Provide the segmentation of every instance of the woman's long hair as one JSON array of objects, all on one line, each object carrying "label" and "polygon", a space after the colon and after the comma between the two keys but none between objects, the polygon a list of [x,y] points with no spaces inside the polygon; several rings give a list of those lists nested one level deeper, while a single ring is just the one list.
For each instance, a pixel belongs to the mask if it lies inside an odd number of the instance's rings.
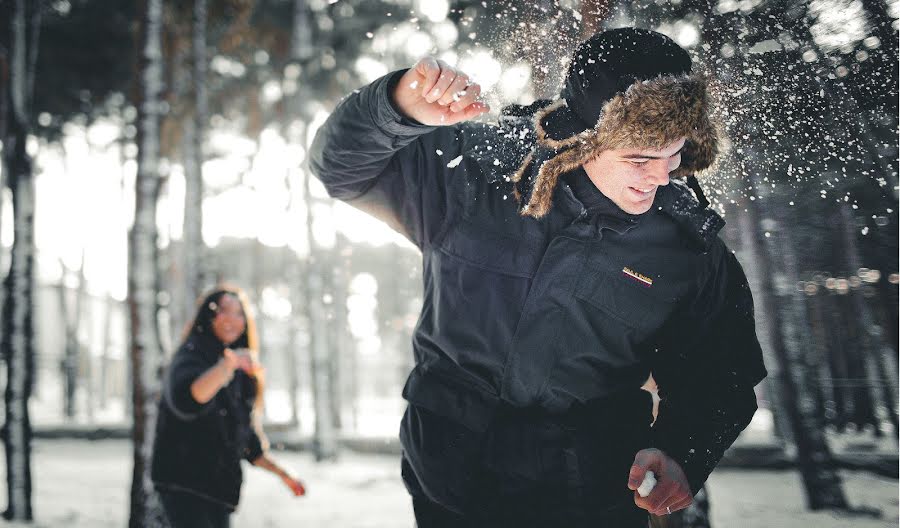
[{"label": "woman's long hair", "polygon": [[[220,301],[224,295],[232,295],[239,301],[245,318],[245,330],[235,342],[227,345],[233,349],[247,349],[254,360],[258,362],[259,358],[259,342],[256,327],[255,320],[249,310],[250,304],[246,295],[239,287],[228,284],[220,284],[210,292],[202,296],[198,302],[196,316],[185,329],[183,341],[187,341],[191,336],[214,336],[212,323],[217,314]],[[255,419],[260,419],[263,411],[264,374],[261,370],[249,376],[255,381],[254,410]]]}]

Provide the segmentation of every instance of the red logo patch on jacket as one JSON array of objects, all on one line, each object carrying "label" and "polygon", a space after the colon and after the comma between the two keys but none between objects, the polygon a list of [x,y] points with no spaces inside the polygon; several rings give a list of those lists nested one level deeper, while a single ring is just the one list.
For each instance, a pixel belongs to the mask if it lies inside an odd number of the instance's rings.
[{"label": "red logo patch on jacket", "polygon": [[646,287],[651,287],[653,283],[652,279],[625,266],[622,271],[624,275],[632,279],[637,281]]}]

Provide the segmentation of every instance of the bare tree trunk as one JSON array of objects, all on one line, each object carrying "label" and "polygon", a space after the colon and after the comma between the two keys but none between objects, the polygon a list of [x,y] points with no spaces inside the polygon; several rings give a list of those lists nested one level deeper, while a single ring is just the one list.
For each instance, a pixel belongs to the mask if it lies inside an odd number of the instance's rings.
[{"label": "bare tree trunk", "polygon": [[[823,431],[824,423],[821,396],[815,377],[817,373],[815,351],[810,352],[804,341],[804,336],[809,335],[809,326],[806,318],[803,294],[796,289],[798,274],[794,245],[790,230],[782,229],[780,224],[765,208],[765,197],[750,202],[748,209],[757,219],[758,238],[769,259],[760,259],[763,286],[760,291],[764,308],[770,314],[773,325],[773,346],[782,371],[787,375],[781,377],[784,411],[788,416],[797,448],[797,463],[805,487],[808,507],[813,510],[828,509],[849,509],[838,473]],[[750,180],[755,189],[759,189],[759,176],[751,171]],[[758,167],[751,150],[749,167]]]},{"label": "bare tree trunk", "polygon": [[191,132],[191,146],[189,154],[185,156],[185,203],[184,226],[184,276],[186,280],[185,291],[188,298],[187,314],[193,312],[195,299],[201,295],[205,282],[205,249],[202,237],[202,210],[203,188],[202,167],[204,160],[204,142],[208,110],[206,81],[207,65],[207,48],[206,41],[207,19],[207,0],[194,0],[193,36],[193,86],[195,105],[193,116],[193,124],[188,128]]},{"label": "bare tree trunk", "polygon": [[294,0],[293,23],[291,49],[291,57],[293,61],[300,63],[305,62],[313,56],[313,50],[311,26],[309,10],[307,6],[307,0]]},{"label": "bare tree trunk", "polygon": [[[335,332],[334,337],[337,347],[340,352],[339,361],[335,369],[338,375],[335,379],[335,392],[337,396],[336,406],[339,420],[335,422],[343,432],[347,427],[355,427],[355,419],[353,413],[356,380],[355,373],[355,344],[349,329],[347,300],[349,296],[349,286],[352,279],[349,262],[351,255],[351,247],[348,239],[343,234],[337,234],[334,288],[335,295],[334,306],[334,324]],[[343,420],[343,412],[348,411],[348,406],[351,411],[351,419],[352,425],[348,426]]]},{"label": "bare tree trunk", "polygon": [[833,350],[830,358],[832,375],[835,387],[836,425],[839,431],[843,431],[849,422],[856,420],[857,399],[854,394],[856,390],[852,384],[850,362],[847,357],[852,356],[852,349],[847,347],[850,342],[847,336],[845,314],[843,307],[843,295],[829,289],[827,299],[830,310],[826,311],[833,340]]},{"label": "bare tree trunk", "polygon": [[9,55],[10,72],[5,115],[3,162],[13,200],[13,219],[14,241],[11,251],[10,268],[4,284],[5,290],[0,348],[7,367],[7,383],[5,393],[5,423],[2,431],[6,456],[8,504],[3,516],[7,520],[32,521],[31,439],[32,435],[28,406],[34,379],[34,334],[33,320],[34,274],[34,213],[35,193],[32,162],[25,147],[29,131],[33,81],[40,21],[40,8],[35,1],[17,0],[0,9],[9,16],[10,32]]},{"label": "bare tree trunk", "polygon": [[146,0],[140,39],[141,58],[140,81],[138,148],[138,170],[135,185],[135,217],[129,240],[128,302],[130,315],[133,430],[133,467],[129,521],[129,528],[147,528],[162,525],[163,517],[150,477],[150,462],[160,386],[159,375],[162,359],[157,316],[157,296],[158,262],[156,215],[156,206],[161,184],[159,172],[160,140],[160,121],[162,113],[163,61],[160,42],[162,27],[162,0]]},{"label": "bare tree trunk", "polygon": [[[34,278],[34,233],[33,212],[35,196],[31,165],[24,148],[18,149],[17,143],[5,142],[9,147],[7,165],[9,169],[9,182],[13,197],[13,218],[15,238],[11,252],[10,270],[4,283],[5,292],[3,330],[0,345],[7,367],[7,384],[5,394],[5,410],[6,422],[3,429],[7,468],[8,509],[3,513],[7,520],[32,520],[31,489],[31,428],[28,406],[34,380],[34,337],[33,314]],[[23,146],[26,136],[15,134]]]},{"label": "bare tree trunk", "polygon": [[[766,398],[771,402],[775,437],[793,444],[793,438],[790,425],[784,412],[784,396],[781,392],[781,378],[786,375],[782,370],[779,362],[773,352],[773,337],[771,333],[777,330],[772,321],[769,313],[762,304],[762,296],[758,295],[754,297],[756,325],[757,331],[761,342],[764,360],[769,376],[762,382]],[[751,214],[737,214],[738,227],[745,252],[748,256],[749,265],[745,265],[745,271],[753,292],[761,291],[764,278],[761,273],[761,269],[766,266],[760,260],[767,258],[764,254],[755,235],[758,228]]]},{"label": "bare tree trunk", "polygon": [[[288,376],[289,394],[289,401],[291,413],[291,424],[299,431],[301,426],[300,415],[301,405],[300,398],[301,378],[300,374],[301,362],[299,358],[302,348],[297,338],[302,328],[311,333],[308,315],[309,309],[305,293],[304,273],[296,253],[290,251],[290,259],[283,264],[287,274],[287,280],[289,287],[289,296],[292,308],[288,326],[288,337],[286,351],[286,360],[289,370]],[[290,189],[292,205],[297,199],[300,190],[296,188],[295,178],[288,177],[286,180]],[[305,327],[300,323],[305,320]]]},{"label": "bare tree trunk", "polygon": [[[290,383],[290,396],[292,419],[299,429],[300,425],[300,362],[298,358],[300,347],[297,342],[297,335],[301,327],[297,316],[305,313],[306,327],[309,338],[307,345],[312,350],[312,335],[315,330],[312,326],[311,309],[309,305],[311,298],[308,290],[309,282],[304,280],[312,270],[309,266],[302,268],[298,262],[289,265],[291,276],[291,298],[295,314],[292,318],[289,352],[291,356],[289,363],[291,368]],[[294,0],[290,58],[292,66],[301,66],[313,56],[312,35],[309,11],[306,0]],[[286,105],[289,110],[286,114],[302,120],[304,125],[309,117],[304,109],[302,98],[299,91],[288,98]],[[285,118],[282,125],[284,136],[293,142],[303,144],[306,137],[299,126],[293,133],[289,121]],[[294,200],[300,195],[300,189],[292,190],[292,206],[296,205]],[[304,176],[304,190],[302,194],[306,199],[308,190]],[[288,175],[287,179],[289,187],[295,180]],[[310,236],[309,243],[311,258],[313,242]],[[306,202],[308,208],[311,204],[307,197]],[[307,234],[312,233],[308,227]]]},{"label": "bare tree trunk", "polygon": [[[6,138],[8,130],[9,106],[9,95],[10,75],[8,47],[0,45],[0,138]],[[0,232],[2,232],[3,190],[7,185],[5,181],[7,178],[6,174],[8,171],[5,161],[0,160]],[[0,270],[2,270],[4,262],[3,251],[3,247],[0,243]],[[0,12],[6,16],[9,11],[9,6],[0,6]],[[0,288],[0,305],[3,299],[2,288]],[[2,305],[0,307],[0,317],[2,317]],[[0,156],[5,156],[1,150]]]},{"label": "bare tree trunk", "polygon": [[826,295],[817,282],[808,282],[803,286],[807,296],[807,309],[814,345],[827,360],[819,362],[819,369],[818,373],[825,411],[825,424],[836,424],[837,394],[836,386],[832,368],[834,352],[830,335],[830,325],[825,315],[826,310],[825,305]]},{"label": "bare tree trunk", "polygon": [[[855,320],[859,327],[863,346],[859,349],[867,366],[865,370],[873,392],[878,392],[882,404],[886,407],[889,420],[893,427],[895,441],[900,431],[897,412],[895,387],[897,386],[897,379],[894,367],[890,365],[894,352],[884,338],[885,333],[879,325],[861,291],[850,292],[853,309],[856,316]],[[841,220],[841,235],[844,244],[846,261],[849,273],[856,274],[862,267],[856,236],[856,231],[850,207],[842,204],[839,208]],[[869,288],[866,282],[861,282],[860,289]],[[876,433],[881,432],[876,418]]]},{"label": "bare tree trunk", "polygon": [[[900,313],[897,312],[900,307],[900,299],[898,299],[898,289],[895,284],[891,284],[888,279],[889,269],[881,272],[882,276],[876,285],[879,308],[880,319],[883,323],[883,327],[887,329],[889,342],[893,350],[892,356],[896,362],[898,358],[898,350],[900,350],[900,342],[898,334],[898,321],[900,321]],[[896,230],[893,235],[896,236]]]},{"label": "bare tree trunk", "polygon": [[74,309],[70,310],[65,279],[69,271],[60,259],[60,264],[63,271],[63,277],[58,289],[60,309],[64,328],[64,350],[63,359],[61,364],[65,386],[64,395],[64,416],[70,420],[75,417],[77,409],[77,392],[79,380],[81,359],[80,355],[81,345],[78,334],[81,321],[85,291],[84,264],[84,249],[82,248],[80,265],[76,273],[77,279],[76,296]]},{"label": "bare tree trunk", "polygon": [[358,343],[351,337],[349,340],[347,351],[347,368],[346,377],[348,388],[346,397],[349,402],[351,423],[349,430],[359,432],[359,399],[360,395],[359,386],[360,381],[359,374]]},{"label": "bare tree trunk", "polygon": [[101,409],[105,409],[108,404],[109,390],[109,371],[111,358],[109,352],[111,344],[113,313],[115,306],[115,301],[111,295],[106,295],[105,304],[103,335],[101,345],[100,370],[98,383],[99,387],[98,400],[98,405]]},{"label": "bare tree trunk", "polygon": [[[289,370],[288,375],[288,394],[291,417],[289,423],[299,430],[300,424],[300,404],[299,399],[300,383],[298,353],[299,347],[297,336],[300,330],[299,319],[296,314],[302,301],[293,283],[300,280],[294,276],[290,290],[291,294],[292,314],[288,323],[288,336],[286,350],[286,363]],[[286,265],[289,270],[297,267],[295,263]]]},{"label": "bare tree trunk", "polygon": [[[317,460],[334,459],[338,454],[336,433],[333,418],[333,408],[331,403],[332,361],[329,352],[329,332],[324,298],[326,293],[326,274],[331,272],[323,264],[321,252],[317,249],[313,231],[313,212],[314,200],[311,195],[310,171],[303,171],[306,215],[306,225],[309,253],[305,279],[305,298],[301,303],[306,318],[309,337],[310,365],[310,379],[314,413],[313,452]],[[311,25],[309,11],[306,0],[294,0],[293,25],[291,48],[291,62],[301,66],[312,57]],[[291,105],[296,105],[294,115],[300,116],[305,126],[310,117],[301,106],[305,89],[301,86],[292,98]],[[306,133],[300,133],[294,140],[301,144],[306,145]]]},{"label": "bare tree trunk", "polygon": [[871,371],[871,366],[868,357],[867,342],[864,330],[860,328],[858,321],[859,315],[856,311],[852,298],[853,293],[847,286],[836,288],[836,295],[833,299],[837,314],[836,325],[840,328],[845,352],[843,358],[846,369],[846,376],[845,381],[848,391],[848,422],[853,424],[857,429],[861,429],[868,425],[877,427],[878,421],[875,410],[876,402],[876,395],[870,386],[875,377]]},{"label": "bare tree trunk", "polygon": [[76,412],[76,396],[78,372],[77,343],[71,333],[71,317],[68,310],[64,270],[63,281],[57,286],[58,298],[64,329],[63,356],[59,364],[63,379],[63,414],[66,420],[73,420]]},{"label": "bare tree trunk", "polygon": [[[85,409],[85,416],[87,424],[93,424],[95,420],[96,402],[96,395],[94,359],[93,350],[96,342],[93,329],[89,335],[87,343],[81,346],[79,354],[83,359],[83,373],[85,393],[84,403]],[[94,329],[94,319],[96,316],[95,304],[92,299],[90,304],[91,308],[86,322],[87,328]],[[86,280],[82,276],[82,285],[86,285]]]},{"label": "bare tree trunk", "polygon": [[327,272],[329,302],[327,306],[327,319],[328,339],[330,352],[329,369],[330,373],[328,381],[330,410],[332,415],[331,422],[337,431],[342,430],[342,368],[344,363],[345,347],[345,342],[343,338],[346,333],[346,297],[344,293],[346,289],[346,281],[344,277],[341,258],[342,236],[337,234],[335,247],[330,250],[327,257],[328,261],[324,268]]},{"label": "bare tree trunk", "polygon": [[310,183],[311,174],[307,171],[305,175],[306,182],[305,191],[307,206],[307,230],[310,252],[307,279],[307,297],[306,304],[309,318],[311,382],[315,419],[313,438],[313,447],[314,455],[318,461],[337,458],[337,444],[330,396],[331,372],[326,311],[323,299],[325,295],[325,276],[328,272],[319,260],[321,252],[316,251],[313,229],[313,201]]}]

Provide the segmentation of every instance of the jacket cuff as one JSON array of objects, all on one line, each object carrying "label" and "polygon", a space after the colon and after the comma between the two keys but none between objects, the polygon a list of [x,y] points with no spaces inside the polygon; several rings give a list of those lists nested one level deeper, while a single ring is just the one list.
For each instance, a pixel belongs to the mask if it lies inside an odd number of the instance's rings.
[{"label": "jacket cuff", "polygon": [[251,433],[248,437],[247,444],[243,451],[243,458],[251,463],[264,454],[264,451],[261,440],[255,432],[251,431]]},{"label": "jacket cuff", "polygon": [[400,79],[408,69],[403,69],[388,74],[373,82],[369,87],[367,96],[371,98],[366,106],[371,109],[373,121],[385,134],[402,138],[408,138],[410,142],[415,138],[436,129],[437,127],[422,124],[401,114],[392,99],[392,94]]}]

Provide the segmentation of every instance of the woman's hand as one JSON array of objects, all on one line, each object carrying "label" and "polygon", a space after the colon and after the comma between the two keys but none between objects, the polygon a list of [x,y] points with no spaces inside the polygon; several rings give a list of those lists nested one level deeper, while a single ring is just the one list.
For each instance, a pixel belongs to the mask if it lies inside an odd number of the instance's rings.
[{"label": "woman's hand", "polygon": [[282,481],[292,492],[296,496],[303,496],[306,492],[305,488],[301,481],[293,476],[290,472],[286,470],[281,466],[268,454],[265,452],[251,462],[254,465],[270,472],[279,477]]},{"label": "woman's hand", "polygon": [[232,372],[240,368],[242,360],[240,355],[231,349],[226,347],[223,352],[223,356],[222,359],[224,366]]},{"label": "woman's hand", "polygon": [[238,369],[242,370],[247,374],[252,376],[263,371],[263,367],[253,356],[248,349],[237,349],[233,350],[229,348],[225,348],[223,352],[223,359],[225,363],[232,371]]},{"label": "woman's hand", "polygon": [[305,495],[305,488],[299,479],[294,478],[294,477],[287,473],[281,474],[281,478],[284,483],[292,492],[297,497]]},{"label": "woman's hand", "polygon": [[488,111],[489,107],[485,103],[476,101],[481,92],[480,86],[476,83],[472,83],[466,74],[442,61],[429,56],[423,58],[402,76],[393,93],[393,100],[402,114],[423,124],[434,126],[445,126],[474,118]]}]

